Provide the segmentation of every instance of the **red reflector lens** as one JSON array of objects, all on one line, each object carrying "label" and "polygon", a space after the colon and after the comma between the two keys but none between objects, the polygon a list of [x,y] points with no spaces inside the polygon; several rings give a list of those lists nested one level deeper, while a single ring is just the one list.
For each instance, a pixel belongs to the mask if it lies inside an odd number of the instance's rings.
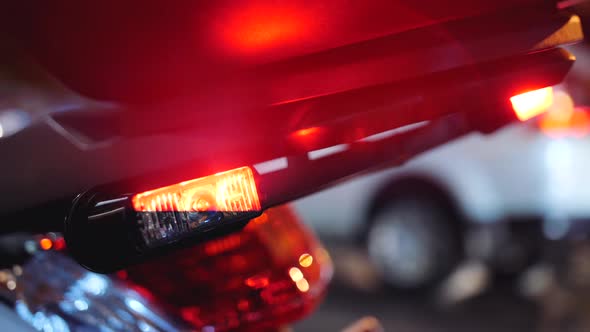
[{"label": "red reflector lens", "polygon": [[253,220],[241,231],[185,249],[127,270],[129,282],[151,292],[155,300],[160,302],[174,314],[179,316],[199,330],[209,327],[216,331],[238,330],[243,331],[263,331],[282,326],[299,319],[312,311],[323,297],[332,273],[331,261],[327,253],[287,206],[282,206],[269,210],[259,218]]},{"label": "red reflector lens", "polygon": [[547,111],[549,107],[553,104],[553,88],[551,87],[544,88],[516,95],[510,98],[512,106],[519,120],[525,121]]},{"label": "red reflector lens", "polygon": [[252,171],[248,166],[192,180],[186,181],[173,185],[160,188],[135,195],[132,199],[134,209],[139,212],[160,211],[190,211],[201,212],[205,211],[234,212],[259,211],[261,207]]}]

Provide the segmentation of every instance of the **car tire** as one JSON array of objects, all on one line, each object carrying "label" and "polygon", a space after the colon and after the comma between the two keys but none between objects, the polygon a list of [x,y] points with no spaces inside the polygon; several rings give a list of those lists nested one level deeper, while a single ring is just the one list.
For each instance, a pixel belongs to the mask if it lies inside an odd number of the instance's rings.
[{"label": "car tire", "polygon": [[366,245],[369,257],[383,281],[393,289],[403,291],[415,291],[426,290],[436,285],[451,273],[463,256],[462,251],[461,221],[452,206],[440,195],[435,195],[431,193],[423,193],[415,192],[403,195],[394,195],[388,199],[382,201],[373,212],[366,235]]}]

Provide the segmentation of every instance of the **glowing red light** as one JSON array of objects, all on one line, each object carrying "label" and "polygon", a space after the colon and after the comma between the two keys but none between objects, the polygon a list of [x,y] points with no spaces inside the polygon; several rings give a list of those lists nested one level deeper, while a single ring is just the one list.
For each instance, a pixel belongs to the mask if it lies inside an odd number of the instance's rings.
[{"label": "glowing red light", "polygon": [[319,127],[311,127],[309,128],[301,129],[294,132],[293,133],[292,135],[295,137],[303,138],[312,136],[318,133],[319,133],[320,129]]},{"label": "glowing red light", "polygon": [[125,270],[121,270],[116,273],[117,277],[119,277],[119,278],[124,280],[128,278],[128,274]]},{"label": "glowing red light", "polygon": [[267,222],[268,220],[268,215],[265,213],[263,213],[263,214],[256,218],[251,220],[250,222],[252,223],[262,224]]},{"label": "glowing red light", "polygon": [[286,2],[282,6],[275,2],[271,5],[255,4],[246,2],[244,6],[233,7],[224,20],[224,24],[220,26],[223,38],[228,46],[243,53],[248,53],[283,45],[296,40],[306,33],[311,23],[299,8],[295,8]]},{"label": "glowing red light", "polygon": [[247,279],[246,278],[245,284],[250,287],[252,288],[259,289],[268,286],[269,282],[269,281],[268,277],[264,276],[254,276]]},{"label": "glowing red light", "polygon": [[248,311],[250,307],[249,301],[247,300],[241,300],[239,301],[237,306],[240,311]]},{"label": "glowing red light", "polygon": [[133,196],[132,203],[135,210],[142,212],[155,211],[159,212],[164,211],[230,211],[234,212],[255,211],[262,210],[258,195],[252,170],[248,166],[188,181],[145,192]]},{"label": "glowing red light", "polygon": [[66,247],[65,239],[62,237],[58,237],[53,243],[54,250],[61,251],[59,250],[64,250]]},{"label": "glowing red light", "polygon": [[205,252],[209,255],[216,255],[221,253],[235,248],[240,245],[240,236],[237,234],[233,234],[215,241],[210,241],[205,244]]},{"label": "glowing red light", "polygon": [[300,129],[293,132],[289,134],[289,140],[297,147],[303,149],[307,151],[315,149],[326,133],[325,129],[321,127],[310,127],[308,128]]}]

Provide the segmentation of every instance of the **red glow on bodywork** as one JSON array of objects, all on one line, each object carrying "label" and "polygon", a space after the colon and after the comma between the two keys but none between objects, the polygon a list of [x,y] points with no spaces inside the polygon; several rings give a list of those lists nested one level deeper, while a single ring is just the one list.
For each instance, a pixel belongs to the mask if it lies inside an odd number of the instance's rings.
[{"label": "red glow on bodywork", "polygon": [[215,255],[234,249],[240,245],[240,236],[236,234],[232,234],[234,235],[229,235],[216,241],[210,241],[205,244],[205,253],[209,255]]},{"label": "red glow on bodywork", "polygon": [[65,239],[63,237],[59,237],[53,242],[54,250],[61,251],[59,250],[64,250],[66,247]]},{"label": "red glow on bodywork", "polygon": [[311,127],[309,128],[301,129],[294,132],[292,133],[293,137],[304,139],[304,138],[313,136],[318,133],[319,133],[320,129],[319,127]]},{"label": "red glow on bodywork", "polygon": [[308,151],[316,148],[316,146],[322,139],[326,134],[325,128],[319,127],[310,127],[308,128],[300,129],[293,132],[289,134],[289,140],[293,145],[294,147]]},{"label": "red glow on bodywork", "polygon": [[246,278],[245,284],[249,287],[256,289],[264,288],[264,287],[268,286],[269,282],[269,278],[265,276],[254,276],[247,279]]},{"label": "red glow on bodywork", "polygon": [[228,48],[236,50],[245,53],[249,53],[285,45],[299,39],[307,34],[308,29],[312,21],[310,21],[306,14],[302,12],[301,6],[296,7],[287,3],[245,3],[241,6],[232,8],[232,10],[227,16],[221,29],[222,38]]}]

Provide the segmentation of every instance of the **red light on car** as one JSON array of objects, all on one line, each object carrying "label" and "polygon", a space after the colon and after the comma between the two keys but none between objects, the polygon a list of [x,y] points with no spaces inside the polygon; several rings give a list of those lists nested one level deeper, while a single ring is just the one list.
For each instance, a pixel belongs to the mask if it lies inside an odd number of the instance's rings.
[{"label": "red light on car", "polygon": [[241,231],[183,250],[162,258],[128,269],[128,281],[137,286],[151,291],[154,299],[179,316],[199,330],[208,326],[217,331],[237,330],[244,331],[255,331],[268,330],[282,326],[301,318],[312,311],[323,297],[332,274],[331,260],[326,252],[288,207],[282,206],[268,210],[260,219],[254,219]]},{"label": "red light on car", "polygon": [[261,207],[252,171],[248,166],[220,173],[213,175],[191,180],[134,195],[132,201],[134,209],[139,212],[155,211],[159,212],[168,211],[190,211],[201,212],[208,211],[233,212],[260,211]]},{"label": "red light on car", "polygon": [[63,237],[59,237],[54,241],[53,242],[53,246],[54,250],[60,251],[66,249],[66,245],[65,241]]},{"label": "red light on car", "polygon": [[520,121],[525,121],[545,112],[553,103],[553,87],[547,87],[540,89],[531,91],[516,95],[510,98],[510,101],[517,116]]}]

